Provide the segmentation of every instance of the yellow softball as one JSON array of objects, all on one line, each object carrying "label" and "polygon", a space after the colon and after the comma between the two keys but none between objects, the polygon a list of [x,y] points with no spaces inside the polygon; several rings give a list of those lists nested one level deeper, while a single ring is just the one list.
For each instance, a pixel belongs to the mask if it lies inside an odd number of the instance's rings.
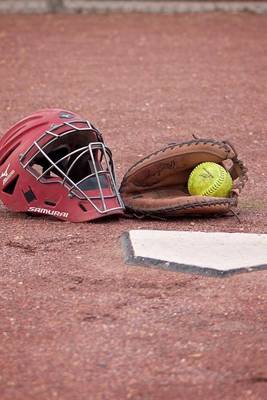
[{"label": "yellow softball", "polygon": [[191,195],[196,195],[218,197],[229,197],[230,193],[232,189],[233,183],[230,173],[224,168],[220,165],[216,163],[212,162],[203,162],[196,166],[192,171],[189,177],[188,182],[188,190]]}]

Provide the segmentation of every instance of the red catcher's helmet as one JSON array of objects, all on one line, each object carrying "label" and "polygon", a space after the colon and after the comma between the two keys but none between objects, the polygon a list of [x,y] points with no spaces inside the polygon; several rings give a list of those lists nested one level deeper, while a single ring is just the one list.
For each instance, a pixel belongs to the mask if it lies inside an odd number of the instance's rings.
[{"label": "red catcher's helmet", "polygon": [[109,148],[105,145],[101,134],[90,122],[71,112],[59,109],[50,109],[40,111],[23,119],[8,130],[0,140],[0,198],[7,208],[14,211],[49,215],[59,219],[75,222],[89,221],[113,214],[123,214],[124,207],[116,184],[112,154]]}]

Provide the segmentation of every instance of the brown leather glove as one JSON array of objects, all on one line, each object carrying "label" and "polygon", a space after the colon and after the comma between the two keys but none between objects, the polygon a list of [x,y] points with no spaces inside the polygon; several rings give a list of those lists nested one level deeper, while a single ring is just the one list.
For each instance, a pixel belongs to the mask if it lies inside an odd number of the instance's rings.
[{"label": "brown leather glove", "polygon": [[[236,151],[230,143],[226,141],[220,141],[209,139],[195,139],[179,143],[171,144],[145,157],[132,166],[125,175],[121,184],[120,191],[127,212],[138,217],[147,216],[163,218],[175,217],[182,215],[225,214],[232,210],[238,204],[238,197],[247,180],[247,169],[242,162],[238,159]],[[187,183],[190,173],[196,166],[203,162],[214,162],[219,164],[228,170],[232,177],[233,181],[233,188],[228,198],[218,197],[194,196],[190,195],[187,188]]]}]

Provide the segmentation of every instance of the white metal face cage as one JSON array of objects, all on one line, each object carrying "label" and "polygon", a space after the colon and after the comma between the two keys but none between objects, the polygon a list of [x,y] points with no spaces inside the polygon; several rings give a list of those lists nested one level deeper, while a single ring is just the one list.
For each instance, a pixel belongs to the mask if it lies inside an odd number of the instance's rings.
[{"label": "white metal face cage", "polygon": [[[20,157],[21,166],[31,174],[42,184],[57,183],[61,184],[68,189],[68,196],[71,198],[75,197],[81,200],[86,200],[101,214],[115,210],[123,209],[124,206],[117,188],[114,166],[111,150],[105,146],[101,134],[89,121],[80,120],[71,123],[67,122],[53,127],[38,138]],[[117,199],[118,206],[111,208],[107,208],[106,199]],[[97,195],[89,195],[90,191],[98,192]],[[109,189],[109,194],[104,194],[104,189]]]}]

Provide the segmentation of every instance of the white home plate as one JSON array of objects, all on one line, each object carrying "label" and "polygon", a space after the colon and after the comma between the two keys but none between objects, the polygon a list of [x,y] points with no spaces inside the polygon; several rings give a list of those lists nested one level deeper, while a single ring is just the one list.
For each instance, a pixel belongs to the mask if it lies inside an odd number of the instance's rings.
[{"label": "white home plate", "polygon": [[225,275],[239,272],[243,272],[267,268],[267,234],[233,233],[211,232],[213,233],[199,232],[177,231],[141,230],[133,230],[123,234],[123,245],[127,264],[139,264],[178,271],[199,273],[209,275]]}]

